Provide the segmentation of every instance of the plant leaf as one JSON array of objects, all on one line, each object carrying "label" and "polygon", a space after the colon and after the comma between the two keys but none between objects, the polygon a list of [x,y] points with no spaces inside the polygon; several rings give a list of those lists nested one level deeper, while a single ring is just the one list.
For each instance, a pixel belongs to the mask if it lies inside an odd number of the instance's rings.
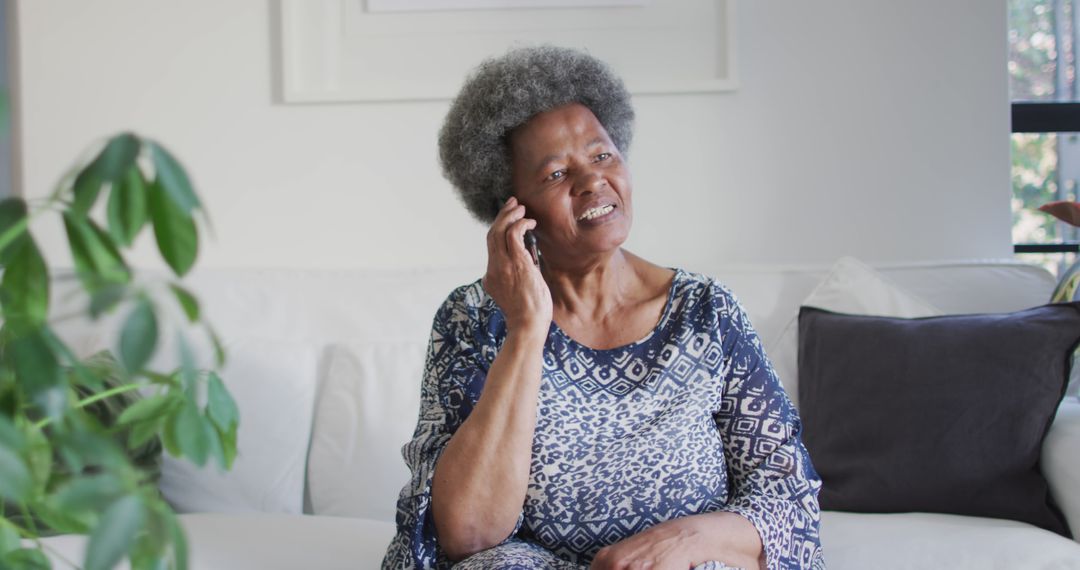
[{"label": "plant leaf", "polygon": [[183,450],[179,441],[179,436],[176,427],[177,424],[176,417],[180,412],[182,408],[178,408],[165,420],[161,434],[162,443],[166,451],[172,456],[178,458],[183,457]]},{"label": "plant leaf", "polygon": [[152,439],[157,436],[164,424],[165,418],[161,417],[140,422],[133,425],[129,432],[128,441],[128,449],[135,449],[140,447]]},{"label": "plant leaf", "polygon": [[172,387],[181,385],[179,377],[180,372],[177,370],[169,374],[164,374],[152,371],[153,370],[145,370],[142,375],[155,384]]},{"label": "plant leaf", "polygon": [[6,519],[0,518],[0,560],[6,553],[19,548],[21,543],[16,527]]},{"label": "plant leaf", "polygon": [[96,159],[97,167],[106,181],[111,182],[118,182],[134,163],[139,153],[140,141],[138,137],[132,133],[126,132],[112,137]]},{"label": "plant leaf", "polygon": [[171,545],[174,563],[172,567],[177,570],[182,570],[188,568],[188,547],[186,537],[183,529],[174,513],[170,510],[166,509],[162,512],[166,519],[171,541]]},{"label": "plant leaf", "polygon": [[4,446],[17,452],[21,452],[26,444],[24,435],[5,417],[0,414],[0,446]]},{"label": "plant leaf", "polygon": [[103,232],[90,218],[79,218],[69,213],[65,213],[63,219],[76,268],[80,278],[88,290],[93,291],[108,283],[127,283],[130,278],[130,272],[109,236]]},{"label": "plant leaf", "polygon": [[218,465],[222,473],[228,469],[228,460],[225,454],[224,447],[221,442],[224,436],[219,428],[208,418],[204,418],[204,427],[207,431],[208,435],[209,449],[208,457],[214,460]]},{"label": "plant leaf", "polygon": [[33,429],[28,435],[27,447],[24,455],[34,483],[35,492],[43,493],[49,483],[53,466],[53,456],[52,447],[48,439],[40,429]]},{"label": "plant leaf", "polygon": [[86,570],[110,570],[125,556],[141,528],[146,517],[145,508],[138,496],[128,495],[117,500],[107,509],[91,535],[86,553],[85,566]]},{"label": "plant leaf", "polygon": [[152,306],[148,300],[142,299],[137,304],[128,317],[121,332],[119,350],[122,364],[131,373],[136,373],[143,369],[156,347],[158,338],[158,326],[157,319]]},{"label": "plant leaf", "polygon": [[158,180],[150,184],[148,192],[149,210],[159,251],[166,262],[178,277],[186,274],[195,261],[198,249],[198,234],[193,218],[170,199]]},{"label": "plant leaf", "polygon": [[0,446],[0,498],[15,502],[23,502],[32,489],[32,480],[30,472],[20,456],[7,446]]},{"label": "plant leaf", "polygon": [[100,518],[100,512],[69,513],[50,507],[48,502],[44,503],[39,502],[34,506],[33,515],[55,532],[69,534],[88,534]]},{"label": "plant leaf", "polygon": [[96,200],[105,181],[95,161],[88,165],[76,175],[73,185],[74,196],[71,211],[74,216],[84,219]]},{"label": "plant leaf", "polygon": [[[65,362],[70,368],[69,378],[72,385],[88,388],[93,391],[102,390],[102,379],[108,372],[99,373],[86,365],[94,362],[90,359],[85,363],[75,355],[67,345],[48,328],[42,328],[42,335],[46,342],[57,356],[61,363]],[[100,353],[89,358],[94,359],[99,357]],[[111,354],[107,358],[112,359]]]},{"label": "plant leaf", "polygon": [[13,359],[17,381],[49,417],[57,417],[63,413],[67,397],[66,391],[63,387],[63,373],[55,355],[41,332],[34,332],[8,340],[6,348]]},{"label": "plant leaf", "polygon": [[221,367],[224,366],[226,359],[226,353],[222,341],[214,329],[208,324],[206,326],[206,330],[213,344],[215,355],[215,362],[217,367]]},{"label": "plant leaf", "polygon": [[174,402],[174,398],[167,395],[158,395],[145,398],[138,401],[124,410],[117,420],[116,425],[120,426],[153,419],[158,419],[170,406]]},{"label": "plant leaf", "polygon": [[180,448],[185,456],[192,460],[197,466],[204,466],[208,457],[210,444],[208,435],[204,428],[202,416],[194,403],[189,401],[174,415],[174,433]]},{"label": "plant leaf", "polygon": [[196,384],[199,374],[195,361],[194,355],[186,339],[182,334],[178,334],[179,357],[180,363],[179,375],[184,392],[194,399]]},{"label": "plant leaf", "polygon": [[237,455],[237,443],[238,423],[232,425],[229,430],[223,432],[219,432],[221,444],[224,456],[225,462],[223,466],[226,469],[230,469]]},{"label": "plant leaf", "polygon": [[146,184],[141,171],[136,164],[131,166],[119,184],[114,185],[110,193],[107,209],[108,230],[110,234],[117,243],[130,246],[148,219]]},{"label": "plant leaf", "polygon": [[190,322],[194,323],[199,320],[200,310],[199,303],[197,299],[193,294],[177,284],[170,284],[170,288],[176,297]]},{"label": "plant leaf", "polygon": [[99,262],[102,269],[102,274],[106,281],[112,283],[127,283],[132,275],[112,238],[99,226],[92,219],[86,221],[90,227],[95,239],[94,251],[100,256]]},{"label": "plant leaf", "polygon": [[[25,202],[22,198],[16,197],[11,197],[0,201],[0,235],[12,230],[15,226],[26,219],[27,215],[27,207]],[[22,241],[22,236],[14,239],[0,251],[0,265],[6,267],[10,262],[10,252],[15,251]],[[23,236],[29,235],[24,228]]]},{"label": "plant leaf", "polygon": [[84,218],[92,207],[104,183],[111,183],[115,186],[129,169],[133,167],[139,152],[140,144],[138,137],[131,133],[122,133],[111,138],[98,156],[77,175],[74,185],[74,203],[70,211],[76,218]]},{"label": "plant leaf", "polygon": [[170,540],[167,520],[161,509],[151,505],[147,510],[147,519],[144,527],[145,531],[137,539],[131,551],[131,564],[132,568],[143,570],[168,570],[168,561],[164,557],[164,552]]},{"label": "plant leaf", "polygon": [[72,472],[81,472],[88,467],[95,469],[102,468],[116,470],[128,469],[131,463],[122,447],[113,438],[106,435],[91,426],[84,425],[81,429],[74,429],[68,431],[53,441],[54,447],[59,445],[59,450]]},{"label": "plant leaf", "polygon": [[54,492],[51,498],[57,510],[72,513],[84,511],[100,511],[105,508],[124,495],[126,491],[122,482],[116,475],[108,473],[93,475],[87,475],[76,477]]},{"label": "plant leaf", "polygon": [[127,287],[122,284],[108,284],[94,292],[91,297],[89,310],[92,318],[96,319],[116,306],[124,297],[127,291]]},{"label": "plant leaf", "polygon": [[33,239],[28,234],[14,246],[17,250],[11,252],[0,282],[0,305],[7,325],[19,334],[43,325],[47,319],[49,302],[49,279],[47,266]]},{"label": "plant leaf", "polygon": [[208,398],[207,415],[223,432],[227,432],[238,424],[239,416],[237,405],[220,378],[215,372],[210,372],[208,378]]},{"label": "plant leaf", "polygon": [[163,147],[154,141],[148,141],[147,144],[150,151],[155,170],[155,177],[172,203],[190,218],[191,211],[200,206],[199,201],[193,190],[189,179],[185,171],[178,161]]},{"label": "plant leaf", "polygon": [[75,268],[84,283],[92,275],[98,272],[94,264],[94,258],[90,251],[90,246],[86,244],[86,238],[85,234],[88,230],[69,214],[64,214],[64,229],[67,233],[68,239],[68,245],[71,249],[71,257],[75,264]]},{"label": "plant leaf", "polygon": [[39,550],[31,548],[21,548],[16,550],[11,551],[0,560],[4,563],[3,567],[21,570],[51,570],[51,564],[43,553]]}]

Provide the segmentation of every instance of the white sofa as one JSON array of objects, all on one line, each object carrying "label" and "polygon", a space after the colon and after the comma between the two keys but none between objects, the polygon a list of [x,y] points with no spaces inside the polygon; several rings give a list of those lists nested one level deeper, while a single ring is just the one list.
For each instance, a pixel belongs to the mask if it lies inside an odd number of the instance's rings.
[{"label": "white sofa", "polygon": [[[212,466],[202,470],[168,459],[161,484],[164,494],[181,512],[189,535],[193,568],[377,568],[393,532],[396,495],[408,476],[398,451],[413,429],[419,397],[419,383],[429,328],[434,311],[452,288],[478,278],[481,268],[402,271],[206,270],[186,280],[229,347],[230,360],[223,376],[241,407],[240,456],[233,471],[222,475]],[[831,570],[957,568],[1080,568],[1080,544],[1020,522],[926,513],[872,514],[824,512],[821,537]],[[878,267],[888,280],[948,313],[1013,311],[1046,302],[1054,279],[1042,269],[1010,262],[961,262]],[[826,274],[828,267],[689,268],[713,275],[736,291],[768,348],[796,314],[800,303]],[[1072,527],[1080,535],[1080,401],[1069,396],[1063,404],[1043,449],[1043,466],[1055,496]],[[115,319],[87,328],[73,327],[63,331],[86,353],[115,335]],[[54,537],[45,542],[65,559],[80,560],[80,537]],[[172,348],[165,346],[161,364],[168,364]],[[58,568],[68,567],[54,556]]]}]

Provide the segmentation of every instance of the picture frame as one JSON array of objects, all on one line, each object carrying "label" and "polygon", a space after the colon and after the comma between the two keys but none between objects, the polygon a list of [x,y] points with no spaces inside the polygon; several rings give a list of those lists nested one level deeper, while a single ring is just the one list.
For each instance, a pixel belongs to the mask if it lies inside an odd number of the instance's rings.
[{"label": "picture frame", "polygon": [[646,4],[650,0],[366,0],[366,9],[370,12],[444,11],[449,10],[494,9],[521,8],[581,8],[623,6],[638,6]]},{"label": "picture frame", "polygon": [[[437,11],[370,12],[362,0],[279,0],[279,100],[286,104],[448,100],[454,96],[469,71],[482,61],[516,46],[550,44],[584,49],[611,65],[623,78],[632,94],[722,93],[737,89],[734,26],[736,0],[668,0],[628,4],[566,8],[553,7],[558,0],[550,0],[551,7],[478,8],[465,6],[475,1],[509,3],[517,0],[457,0],[459,8]],[[545,0],[526,0],[538,4]]]}]

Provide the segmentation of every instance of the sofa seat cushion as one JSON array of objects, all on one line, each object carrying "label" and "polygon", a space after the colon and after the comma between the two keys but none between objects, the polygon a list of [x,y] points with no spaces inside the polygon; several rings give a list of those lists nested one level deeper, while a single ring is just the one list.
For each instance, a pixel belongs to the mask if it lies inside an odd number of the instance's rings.
[{"label": "sofa seat cushion", "polygon": [[[302,568],[325,570],[348,570],[378,568],[395,531],[395,524],[366,519],[293,515],[196,513],[179,515],[189,542],[189,570],[236,570],[240,569],[291,570]],[[86,543],[84,536],[64,535],[44,539],[55,570],[71,570],[75,568],[65,561],[81,561]],[[125,562],[120,568],[129,568]]]},{"label": "sofa seat cushion", "polygon": [[[824,511],[821,517],[821,537],[829,570],[923,570],[929,568],[986,570],[1027,569],[1080,570],[1080,544],[1020,522],[952,515],[913,513],[880,515]],[[215,570],[253,568],[263,570],[317,568],[321,570],[378,568],[395,530],[393,523],[364,519],[298,515],[208,514],[180,515],[189,540],[191,570]],[[60,556],[73,561],[81,560],[85,537],[66,535],[42,540],[53,552],[54,569],[68,570],[74,567],[62,562]]]},{"label": "sofa seat cushion", "polygon": [[928,568],[973,569],[987,570],[1038,569],[1071,570],[1080,569],[1080,544],[1050,532],[1025,523],[998,519],[927,513],[871,514],[824,511],[821,517],[821,537],[827,566],[831,570],[865,569],[894,570],[923,570]]}]

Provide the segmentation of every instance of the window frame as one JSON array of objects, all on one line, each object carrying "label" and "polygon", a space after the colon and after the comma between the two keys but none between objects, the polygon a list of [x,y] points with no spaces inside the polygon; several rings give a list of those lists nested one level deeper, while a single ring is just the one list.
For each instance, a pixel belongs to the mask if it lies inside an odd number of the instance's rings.
[{"label": "window frame", "polygon": [[[1012,102],[1011,107],[1011,133],[1049,133],[1080,132],[1080,102]],[[1064,241],[1053,243],[1013,243],[1014,254],[1031,253],[1080,253],[1080,242]]]}]

